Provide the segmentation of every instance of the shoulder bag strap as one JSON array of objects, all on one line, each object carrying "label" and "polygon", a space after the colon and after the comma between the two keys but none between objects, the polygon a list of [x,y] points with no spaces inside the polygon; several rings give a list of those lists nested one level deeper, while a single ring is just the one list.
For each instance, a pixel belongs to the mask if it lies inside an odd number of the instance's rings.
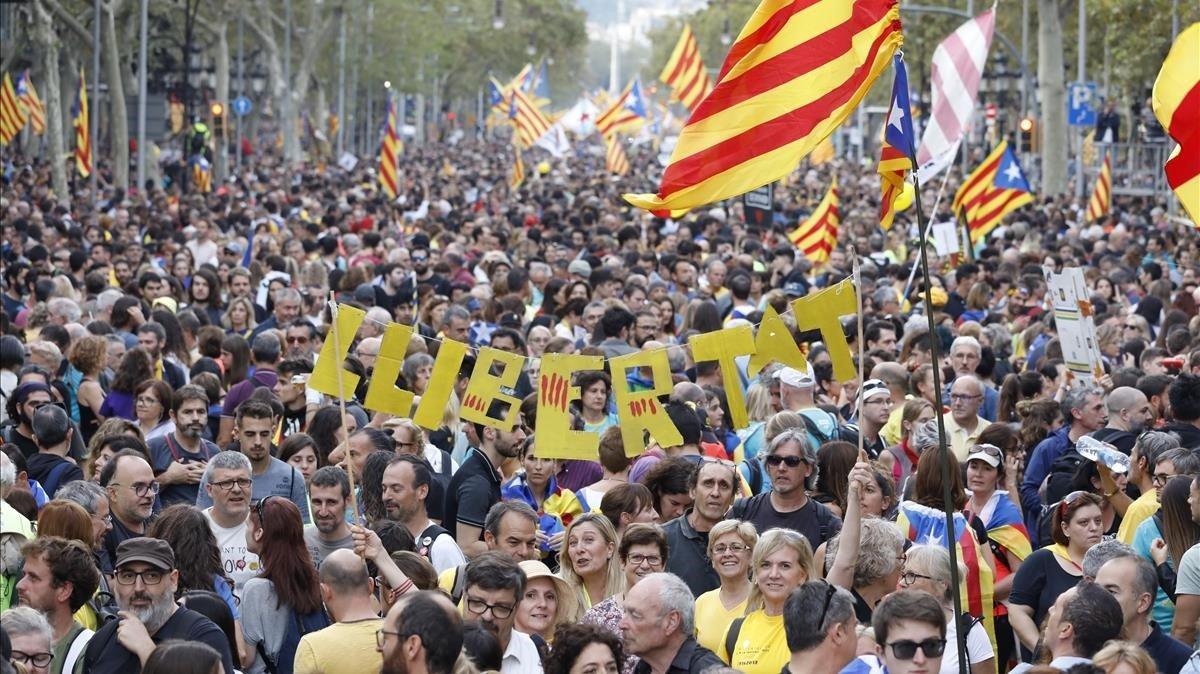
[{"label": "shoulder bag strap", "polygon": [[745,619],[744,617],[739,617],[732,622],[725,638],[725,645],[726,653],[729,659],[729,663],[732,664],[734,652],[739,635]]}]

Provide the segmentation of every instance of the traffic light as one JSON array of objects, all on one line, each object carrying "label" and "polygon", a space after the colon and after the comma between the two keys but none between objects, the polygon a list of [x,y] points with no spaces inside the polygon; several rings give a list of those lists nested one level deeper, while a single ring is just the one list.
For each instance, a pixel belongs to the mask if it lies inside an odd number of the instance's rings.
[{"label": "traffic light", "polygon": [[1030,117],[1025,117],[1020,120],[1019,125],[1019,152],[1026,153],[1032,153],[1037,145],[1036,140],[1036,123],[1034,119]]},{"label": "traffic light", "polygon": [[220,137],[224,137],[225,133],[225,107],[223,103],[219,102],[213,102],[210,106],[210,110],[212,117],[212,126],[214,135]]}]

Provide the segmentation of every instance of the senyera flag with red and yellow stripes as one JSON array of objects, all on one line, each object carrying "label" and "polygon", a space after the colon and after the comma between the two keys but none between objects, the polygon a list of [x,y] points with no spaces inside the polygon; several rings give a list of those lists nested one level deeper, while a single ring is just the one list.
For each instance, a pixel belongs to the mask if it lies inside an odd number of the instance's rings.
[{"label": "senyera flag with red and yellow stripes", "polygon": [[1164,129],[1178,144],[1165,165],[1166,179],[1195,225],[1200,226],[1200,57],[1200,22],[1193,24],[1180,34],[1166,57],[1153,88],[1152,104],[1155,115]]},{"label": "senyera flag with red and yellow stripes", "polygon": [[1106,153],[1101,171],[1098,176],[1087,206],[1086,218],[1087,222],[1095,222],[1108,215],[1111,209],[1111,199],[1112,181],[1111,154]]},{"label": "senyera flag with red and yellow stripes", "polygon": [[660,215],[678,216],[687,210],[744,193],[784,177],[847,118],[891,60],[903,40],[897,0],[762,0],[728,53],[713,90],[695,109],[681,133],[657,194],[626,194],[627,202]]},{"label": "senyera flag with red and yellow stripes", "polygon": [[700,54],[698,44],[690,27],[685,24],[681,36],[660,75],[659,79],[672,89],[672,97],[692,112],[711,89],[711,82]]},{"label": "senyera flag with red and yellow stripes", "polygon": [[789,240],[816,266],[822,265],[829,259],[831,251],[836,246],[840,225],[840,209],[836,177],[826,194],[808,219],[788,234]]}]

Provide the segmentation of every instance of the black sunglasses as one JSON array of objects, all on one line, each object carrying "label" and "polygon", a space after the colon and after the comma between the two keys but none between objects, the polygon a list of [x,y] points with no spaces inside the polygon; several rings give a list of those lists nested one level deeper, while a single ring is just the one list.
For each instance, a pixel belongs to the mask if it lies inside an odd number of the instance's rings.
[{"label": "black sunglasses", "polygon": [[782,464],[783,464],[790,468],[796,468],[805,461],[802,457],[796,456],[781,456],[772,454],[765,457],[766,464],[770,466],[777,467]]},{"label": "black sunglasses", "polygon": [[938,657],[945,653],[946,639],[935,639],[931,638],[918,642],[910,640],[900,640],[886,644],[893,649],[894,656],[901,660],[910,660],[914,658],[918,647],[927,658]]},{"label": "black sunglasses", "polygon": [[827,583],[827,589],[826,591],[821,614],[817,624],[817,630],[824,630],[824,623],[830,607],[832,599],[836,593],[837,588],[832,584]]}]

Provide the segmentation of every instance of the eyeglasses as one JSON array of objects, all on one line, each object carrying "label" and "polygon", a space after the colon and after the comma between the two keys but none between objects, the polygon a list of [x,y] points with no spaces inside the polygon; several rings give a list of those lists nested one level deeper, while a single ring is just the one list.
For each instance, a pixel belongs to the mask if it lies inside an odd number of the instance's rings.
[{"label": "eyeglasses", "polygon": [[637,567],[647,564],[653,567],[659,567],[662,563],[662,557],[657,555],[629,554],[626,559],[627,563],[630,563]]},{"label": "eyeglasses", "polygon": [[398,638],[402,638],[405,636],[402,632],[389,630],[381,628],[375,632],[377,647],[381,649],[383,648],[388,636],[394,636]]},{"label": "eyeglasses", "polygon": [[305,336],[288,336],[285,341],[289,344],[295,344],[300,343],[305,344],[309,342],[309,337]]},{"label": "eyeglasses", "polygon": [[257,515],[259,522],[263,522],[264,518],[263,514],[265,505],[268,500],[275,495],[269,495],[261,499],[254,501],[252,505]]},{"label": "eyeglasses", "polygon": [[983,397],[982,395],[952,394],[949,397],[952,403],[955,402],[969,402],[976,399]]},{"label": "eyeglasses", "polygon": [[1002,450],[994,445],[985,443],[974,446],[971,453],[982,453],[1002,460],[1004,458]]},{"label": "eyeglasses", "polygon": [[1152,476],[1152,483],[1157,487],[1165,486],[1170,479],[1176,476],[1173,474],[1161,473],[1157,473]]},{"label": "eyeglasses", "polygon": [[713,547],[712,552],[713,555],[722,555],[730,552],[737,554],[750,550],[749,546],[739,543],[732,543],[727,545],[723,544],[717,545]]},{"label": "eyeglasses", "polygon": [[139,497],[143,497],[149,494],[158,495],[160,488],[159,482],[152,482],[150,483],[135,483],[131,485],[123,485],[119,483],[110,483],[109,487],[119,487],[124,486],[131,490]]},{"label": "eyeglasses", "polygon": [[496,619],[502,620],[508,618],[512,613],[515,607],[507,604],[492,604],[480,599],[468,597],[466,604],[469,611],[476,615],[481,615],[489,610]]},{"label": "eyeglasses", "polygon": [[777,467],[783,464],[790,468],[795,468],[799,467],[801,463],[805,462],[804,458],[797,456],[781,456],[772,454],[765,457],[765,461],[768,466]]},{"label": "eyeglasses", "polygon": [[163,571],[154,569],[140,572],[118,569],[114,577],[118,583],[126,586],[135,584],[136,580],[140,577],[145,585],[150,586],[158,585],[166,574]]},{"label": "eyeglasses", "polygon": [[252,480],[245,478],[239,478],[226,480],[219,482],[211,482],[210,485],[226,492],[230,492],[236,487],[244,491],[249,490],[252,486]]},{"label": "eyeglasses", "polygon": [[913,585],[918,579],[933,580],[935,579],[933,577],[911,571],[904,571],[900,577],[903,583],[907,586]]},{"label": "eyeglasses", "polygon": [[11,659],[14,663],[41,668],[45,668],[49,666],[53,658],[53,654],[48,652],[34,653],[26,653],[13,649]]},{"label": "eyeglasses", "polygon": [[836,586],[832,584],[827,583],[827,588],[820,617],[817,624],[817,629],[820,630],[824,628],[824,622],[831,604],[831,601],[836,592]]},{"label": "eyeglasses", "polygon": [[941,656],[945,649],[946,643],[946,639],[933,639],[932,638],[918,642],[910,640],[900,640],[886,644],[893,649],[894,656],[901,660],[910,660],[914,658],[918,647],[924,654],[924,656],[928,658]]}]

